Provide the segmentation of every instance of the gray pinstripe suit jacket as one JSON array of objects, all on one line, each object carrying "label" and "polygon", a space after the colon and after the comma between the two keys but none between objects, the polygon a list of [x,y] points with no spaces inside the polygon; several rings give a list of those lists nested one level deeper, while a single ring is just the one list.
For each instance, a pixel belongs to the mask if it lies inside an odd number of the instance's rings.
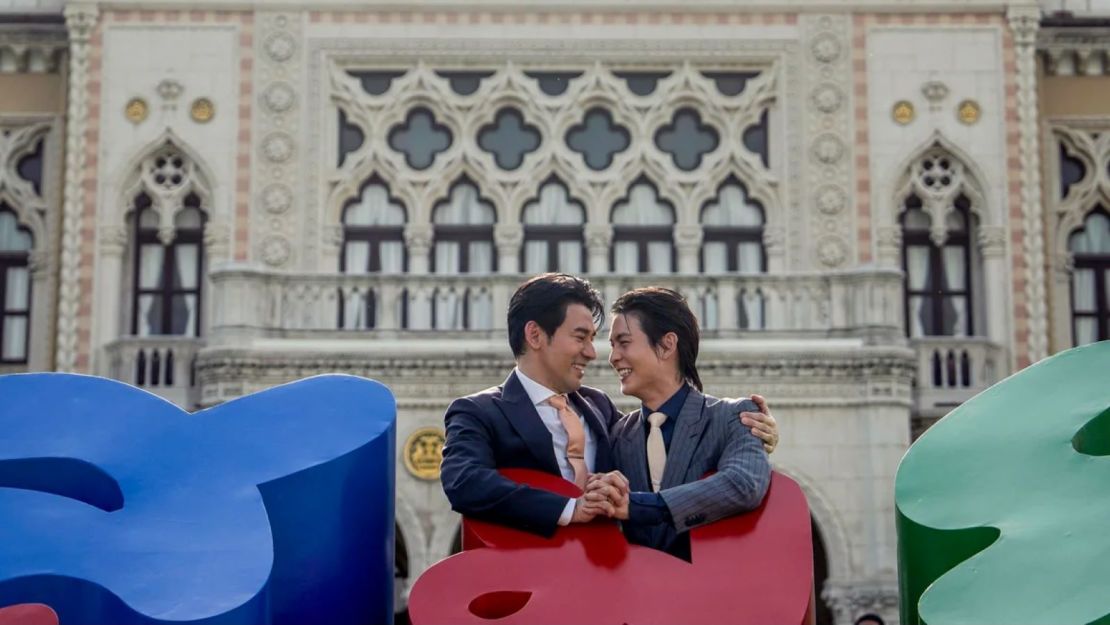
[{"label": "gray pinstripe suit jacket", "polygon": [[[673,526],[624,525],[625,535],[631,543],[667,550],[678,534],[725,517],[754,509],[760,505],[769,485],[771,468],[761,441],[738,419],[741,411],[760,411],[751,400],[720,399],[703,394],[692,388],[679,414],[668,452],[660,493],[672,515]],[[611,437],[615,466],[629,478],[631,491],[651,491],[646,455],[646,435],[643,415],[637,410],[622,418],[613,426]],[[716,470],[715,474],[705,479],[700,479],[705,473]]]}]

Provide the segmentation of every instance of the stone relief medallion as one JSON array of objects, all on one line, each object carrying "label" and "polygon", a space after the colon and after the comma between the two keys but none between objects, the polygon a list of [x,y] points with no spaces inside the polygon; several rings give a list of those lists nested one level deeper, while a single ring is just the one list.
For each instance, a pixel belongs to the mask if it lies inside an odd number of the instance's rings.
[{"label": "stone relief medallion", "polygon": [[294,147],[294,143],[292,137],[286,133],[282,132],[276,132],[271,134],[263,140],[262,148],[265,158],[274,163],[281,163],[287,161],[293,155]]},{"label": "stone relief medallion", "polygon": [[135,124],[140,123],[146,119],[149,112],[149,108],[147,103],[143,98],[135,97],[128,101],[124,109],[124,114],[126,119]]},{"label": "stone relief medallion", "polygon": [[440,466],[442,459],[442,452],[445,442],[445,433],[441,428],[433,427],[419,428],[411,434],[405,442],[403,454],[404,464],[409,473],[418,479],[431,481],[438,480],[440,476]]},{"label": "stone relief medallion", "polygon": [[292,248],[291,243],[283,236],[274,234],[268,236],[262,241],[260,251],[261,258],[266,264],[275,267],[283,265],[291,258]]},{"label": "stone relief medallion", "polygon": [[843,141],[837,136],[830,133],[822,135],[816,139],[813,145],[813,155],[818,161],[829,165],[834,164],[840,160],[843,156],[845,149]]},{"label": "stone relief medallion", "polygon": [[817,207],[820,212],[827,215],[835,215],[840,213],[845,208],[847,201],[847,197],[846,193],[842,188],[832,185],[824,185],[817,190],[815,197]]},{"label": "stone relief medallion", "polygon": [[293,195],[291,189],[287,186],[283,184],[271,184],[263,189],[261,196],[263,206],[268,213],[277,215],[286,213],[291,207],[293,199]]},{"label": "stone relief medallion", "polygon": [[190,110],[190,114],[193,120],[199,123],[206,123],[214,117],[215,110],[212,101],[207,98],[199,98],[192,103]]},{"label": "stone relief medallion", "polygon": [[263,94],[263,103],[269,110],[275,113],[283,113],[289,111],[293,106],[295,102],[296,96],[294,89],[288,83],[278,82],[267,87]]},{"label": "stone relief medallion", "polygon": [[978,103],[973,100],[962,100],[957,107],[957,116],[960,121],[967,125],[971,125],[977,123],[981,116],[981,109]]},{"label": "stone relief medallion", "polygon": [[842,95],[835,85],[825,83],[819,86],[815,89],[812,95],[812,101],[814,106],[820,111],[824,113],[831,113],[837,111],[842,104],[843,99]]},{"label": "stone relief medallion", "polygon": [[841,266],[844,262],[848,254],[847,246],[841,239],[831,236],[825,236],[818,241],[817,248],[817,255],[821,263],[828,267],[833,268]]},{"label": "stone relief medallion", "polygon": [[906,125],[913,121],[915,115],[915,111],[912,103],[905,100],[900,100],[893,105],[891,114],[894,121],[901,125]]},{"label": "stone relief medallion", "polygon": [[816,36],[813,40],[811,46],[811,50],[815,59],[823,63],[831,63],[837,60],[840,56],[842,52],[842,46],[840,42],[833,34],[827,33],[823,33]]},{"label": "stone relief medallion", "polygon": [[276,62],[284,62],[291,59],[296,49],[296,42],[291,34],[284,32],[278,32],[271,36],[265,43],[265,49],[269,57]]}]

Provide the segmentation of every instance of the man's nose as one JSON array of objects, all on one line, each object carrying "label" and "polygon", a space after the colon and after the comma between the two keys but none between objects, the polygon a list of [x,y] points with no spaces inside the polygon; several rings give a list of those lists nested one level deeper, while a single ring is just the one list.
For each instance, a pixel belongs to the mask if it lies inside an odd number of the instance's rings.
[{"label": "man's nose", "polygon": [[587,341],[584,349],[582,353],[584,357],[591,361],[597,359],[597,353],[592,341]]}]

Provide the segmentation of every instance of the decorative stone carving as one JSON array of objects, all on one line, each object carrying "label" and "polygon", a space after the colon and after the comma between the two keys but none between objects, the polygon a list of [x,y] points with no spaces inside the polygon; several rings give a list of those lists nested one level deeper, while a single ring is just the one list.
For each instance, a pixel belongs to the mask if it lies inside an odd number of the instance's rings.
[{"label": "decorative stone carving", "polygon": [[964,163],[946,148],[938,143],[925,151],[914,161],[906,181],[899,190],[897,197],[900,202],[913,193],[922,201],[922,209],[931,217],[930,237],[937,246],[944,244],[948,235],[946,220],[948,213],[954,210],[954,204],[960,195],[966,195],[971,201],[973,211],[981,211],[983,194],[978,182],[971,178]]},{"label": "decorative stone carving", "polygon": [[847,195],[843,188],[832,184],[828,184],[818,188],[815,194],[815,202],[818,209],[821,213],[828,215],[836,215],[841,213],[845,209],[847,202]]},{"label": "decorative stone carving", "polygon": [[977,231],[977,242],[979,246],[980,252],[984,257],[999,256],[1004,256],[1006,249],[1007,232],[1005,227],[1001,226],[980,226]]},{"label": "decorative stone carving", "polygon": [[839,59],[842,53],[843,45],[839,39],[834,35],[826,32],[818,35],[814,38],[811,44],[811,50],[815,59],[822,63],[831,63]]},{"label": "decorative stone carving", "polygon": [[284,62],[290,60],[293,56],[296,50],[296,42],[293,36],[286,32],[277,32],[267,39],[265,45],[265,49],[270,59],[276,62]]},{"label": "decorative stone carving", "polygon": [[897,588],[888,584],[873,582],[863,582],[847,584],[833,582],[827,584],[822,596],[835,614],[835,622],[839,624],[851,624],[865,614],[876,614],[886,622],[897,622],[898,617],[899,599]]},{"label": "decorative stone carving", "polygon": [[586,247],[591,250],[601,250],[608,251],[610,245],[613,237],[613,229],[611,225],[607,223],[588,223],[585,228]]},{"label": "decorative stone carving", "polygon": [[940,110],[943,100],[949,95],[949,89],[945,83],[937,80],[932,80],[923,84],[921,90],[923,95],[930,104],[930,109],[935,112]]},{"label": "decorative stone carving", "polygon": [[843,100],[843,96],[839,88],[833,84],[825,83],[817,87],[812,94],[812,102],[816,109],[824,113],[832,113],[838,110],[842,106]]},{"label": "decorative stone carving", "polygon": [[263,206],[268,213],[275,215],[283,214],[288,212],[292,205],[293,199],[293,193],[287,185],[280,183],[274,183],[265,187],[262,192],[262,200]]},{"label": "decorative stone carving", "polygon": [[700,249],[704,235],[702,227],[698,224],[677,224],[674,230],[674,243],[680,252],[685,251],[697,251]]},{"label": "decorative stone carving", "polygon": [[292,252],[292,245],[287,239],[279,235],[270,235],[263,240],[260,246],[260,256],[265,263],[273,267],[279,267],[287,264],[290,259]]},{"label": "decorative stone carving", "polygon": [[494,241],[496,246],[500,249],[506,249],[510,251],[519,250],[522,244],[524,236],[524,230],[522,225],[518,223],[499,223],[494,226]]},{"label": "decorative stone carving", "polygon": [[830,134],[825,134],[818,137],[815,141],[813,147],[813,154],[816,159],[824,164],[831,165],[836,163],[844,156],[845,148],[843,141],[838,136]]},{"label": "decorative stone carving", "polygon": [[109,255],[122,256],[127,248],[128,240],[128,230],[127,226],[117,223],[108,223],[106,224],[101,224],[98,229],[98,235],[99,247],[101,254]]},{"label": "decorative stone carving", "polygon": [[434,234],[433,227],[429,224],[424,224],[410,223],[405,226],[404,233],[405,244],[411,255],[426,255],[430,249],[432,244]]},{"label": "decorative stone carving", "polygon": [[275,132],[266,137],[263,141],[263,153],[267,160],[273,163],[283,163],[291,158],[295,149],[292,137],[286,133],[282,132]]},{"label": "decorative stone carving", "polygon": [[174,105],[184,91],[184,87],[178,80],[166,78],[160,81],[156,87],[156,91],[166,105]]},{"label": "decorative stone carving", "polygon": [[824,236],[819,239],[817,245],[817,251],[818,257],[822,264],[830,268],[836,268],[842,266],[847,258],[848,248],[844,241],[837,237],[833,236]]},{"label": "decorative stone carving", "polygon": [[296,95],[292,86],[284,82],[276,82],[267,87],[263,94],[263,102],[270,111],[276,113],[284,113],[289,111],[295,103],[296,99]]}]

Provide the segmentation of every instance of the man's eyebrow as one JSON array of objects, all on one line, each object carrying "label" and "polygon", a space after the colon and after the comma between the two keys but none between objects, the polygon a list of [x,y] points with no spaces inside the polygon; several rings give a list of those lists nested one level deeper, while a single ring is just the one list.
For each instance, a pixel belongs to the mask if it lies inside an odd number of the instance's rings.
[{"label": "man's eyebrow", "polygon": [[631,334],[627,331],[622,331],[617,334],[611,338],[611,342],[613,340],[618,340],[622,338],[624,338],[630,335]]},{"label": "man's eyebrow", "polygon": [[591,335],[596,334],[596,329],[592,328],[588,328],[583,326],[580,326],[571,331],[575,334],[580,334]]}]

